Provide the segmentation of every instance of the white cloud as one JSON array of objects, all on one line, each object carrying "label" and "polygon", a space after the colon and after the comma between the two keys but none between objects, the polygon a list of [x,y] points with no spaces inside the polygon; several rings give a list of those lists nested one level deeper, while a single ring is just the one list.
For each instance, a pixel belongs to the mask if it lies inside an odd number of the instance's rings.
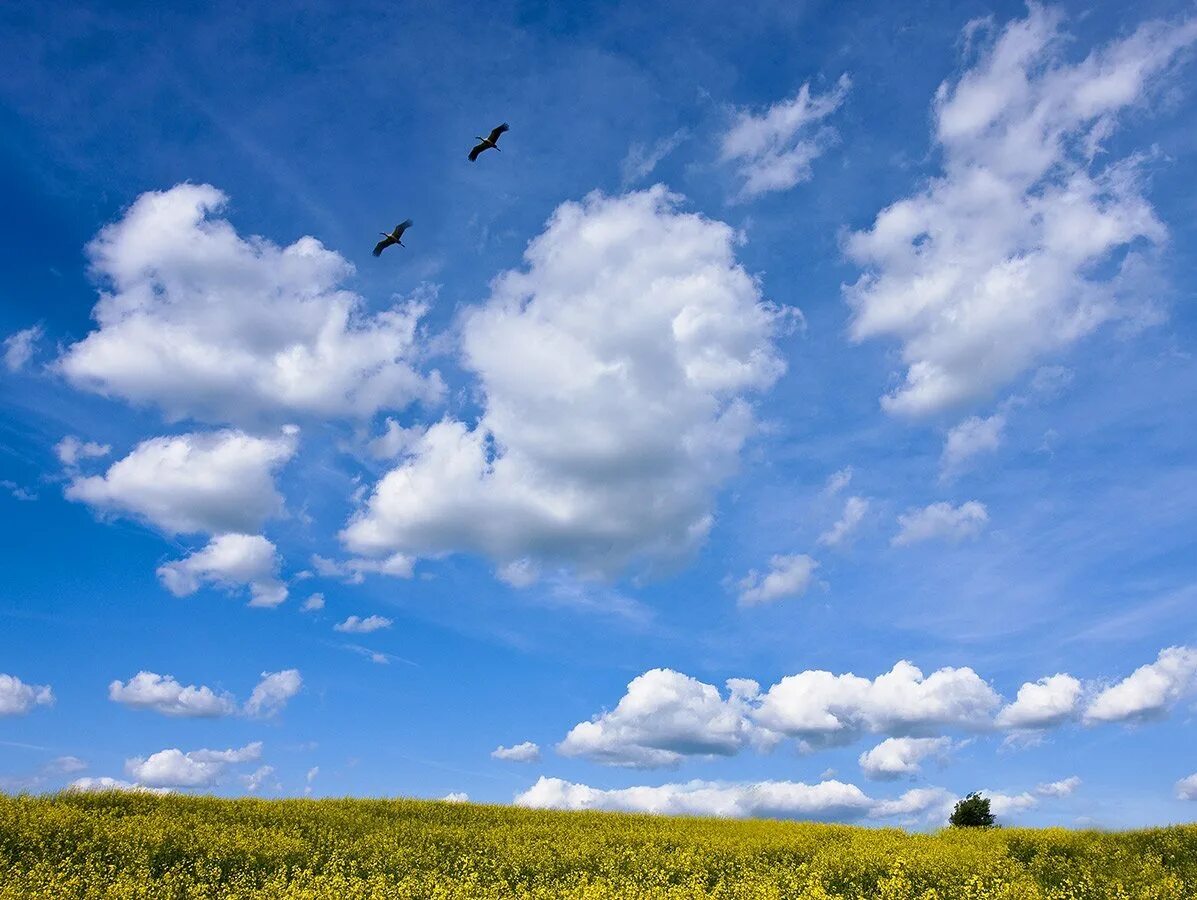
[{"label": "white cloud", "polygon": [[127,791],[152,793],[162,795],[170,793],[169,789],[161,788],[152,788],[142,785],[106,776],[99,777],[84,777],[76,779],[68,785],[67,790],[86,792],[113,791]]},{"label": "white cloud", "polygon": [[318,775],[320,770],[318,766],[314,766],[308,770],[305,777],[305,783],[304,791],[305,795],[310,795],[313,789],[312,786],[315,779]]},{"label": "white cloud", "polygon": [[1084,712],[1084,720],[1089,723],[1146,720],[1164,715],[1172,704],[1197,689],[1197,648],[1178,646],[1162,650],[1154,663],[1141,666],[1125,679],[1103,690],[1094,697]]},{"label": "white cloud", "polygon": [[113,464],[104,476],[76,477],[64,492],[69,499],[84,502],[104,513],[132,515],[147,521],[169,534],[243,532],[257,529],[265,519],[281,514],[284,502],[274,486],[274,474],[296,451],[296,432],[288,427],[278,438],[259,438],[234,430],[153,438],[140,443],[129,455]]},{"label": "white cloud", "polygon": [[431,556],[460,551],[483,554],[501,566],[522,559],[604,575],[637,564],[675,562],[702,544],[712,524],[713,494],[735,468],[741,446],[755,428],[748,395],[770,387],[785,367],[772,341],[781,313],[762,301],[760,285],[735,261],[736,234],[725,224],[676,209],[681,200],[659,187],[614,198],[596,194],[561,205],[525,253],[527,269],[507,271],[493,280],[490,300],[462,316],[463,365],[477,376],[485,410],[475,426],[447,418],[429,427],[398,466],[385,476],[341,535],[350,550],[362,556]]},{"label": "white cloud", "polygon": [[893,414],[927,415],[986,397],[1048,355],[1077,341],[1110,319],[1139,314],[1144,256],[1136,245],[1160,245],[1167,233],[1143,193],[1137,156],[1097,164],[1120,113],[1146,103],[1185,48],[1197,38],[1197,19],[1176,23],[1154,21],[1070,64],[1062,60],[1069,43],[1056,12],[1033,4],[1026,18],[1008,23],[970,69],[938,89],[935,102],[935,138],[943,157],[943,173],[906,198],[880,211],[871,229],[850,234],[845,251],[865,272],[844,294],[853,311],[851,334],[856,341],[887,336],[901,341],[905,378],[881,403]]},{"label": "white cloud", "polygon": [[174,748],[162,750],[146,758],[136,757],[126,760],[125,767],[127,773],[139,782],[154,787],[208,787],[216,784],[230,766],[259,760],[261,756],[262,742],[253,742],[241,748],[219,751],[204,749],[186,753]]},{"label": "white cloud", "polygon": [[68,755],[57,757],[50,761],[47,765],[43,767],[43,772],[51,774],[73,774],[87,769],[89,764],[75,756]]},{"label": "white cloud", "polygon": [[785,190],[812,177],[812,164],[836,139],[836,131],[822,124],[843,102],[850,87],[850,79],[844,74],[832,90],[821,95],[812,96],[809,83],[803,85],[793,98],[775,103],[758,116],[743,110],[721,140],[721,157],[723,161],[737,163],[737,173],[743,180],[741,196],[750,198],[772,191]]},{"label": "white cloud", "polygon": [[1081,785],[1082,781],[1078,776],[1072,776],[1055,782],[1039,784],[1034,791],[1037,795],[1045,797],[1062,798],[1070,796]]},{"label": "white cloud", "polygon": [[464,792],[451,792],[440,799],[444,802],[455,803],[464,803],[469,802],[469,795]]},{"label": "white cloud", "polygon": [[[242,780],[247,792],[254,793],[258,791],[269,777],[274,774],[275,769],[271,766],[267,765],[260,767],[248,775],[242,776]],[[276,783],[275,788],[279,787]]]},{"label": "white cloud", "polygon": [[335,631],[347,633],[369,633],[391,627],[393,620],[379,615],[372,615],[362,618],[356,615],[351,615],[344,621],[333,626]]},{"label": "white cloud", "polygon": [[752,606],[770,603],[785,598],[801,596],[811,584],[814,572],[819,563],[807,555],[775,555],[770,560],[770,570],[763,576],[752,570],[736,584],[740,606]]},{"label": "white cloud", "polygon": [[287,702],[301,690],[303,682],[298,669],[289,669],[273,673],[263,672],[260,681],[255,687],[245,705],[245,713],[250,716],[259,717],[270,717],[278,713],[286,706]]},{"label": "white cloud", "polygon": [[492,758],[508,761],[522,762],[527,763],[539,761],[540,757],[540,748],[535,742],[526,741],[510,747],[498,746],[491,754]]},{"label": "white cloud", "polygon": [[891,540],[893,546],[905,546],[933,539],[941,539],[955,542],[978,535],[988,521],[988,514],[985,505],[977,501],[968,501],[955,507],[946,502],[935,503],[920,509],[911,509],[898,517],[899,531]]},{"label": "white cloud", "polygon": [[184,686],[171,676],[142,671],[126,682],[115,680],[109,684],[108,695],[110,700],[134,709],[151,710],[167,716],[184,717],[219,717],[235,714],[237,707],[234,698],[228,693],[217,693],[207,686]]},{"label": "white cloud", "polygon": [[953,746],[951,739],[945,737],[933,738],[888,738],[876,746],[860,755],[858,759],[860,766],[867,777],[882,780],[890,780],[919,773],[923,760],[929,758],[944,759]]},{"label": "white cloud", "polygon": [[929,823],[942,824],[946,821],[955,803],[954,795],[942,788],[936,787],[910,789],[896,799],[878,801],[869,813],[871,818],[901,817],[905,821],[917,817],[925,817]]},{"label": "white cloud", "polygon": [[317,573],[323,577],[343,578],[349,584],[359,584],[363,582],[366,574],[376,574],[402,578],[411,578],[414,568],[414,558],[401,553],[396,553],[380,559],[362,558],[353,558],[343,561],[338,561],[313,554],[312,561]]},{"label": "white cloud", "polygon": [[218,214],[228,199],[211,185],[179,184],[168,191],[143,193],[118,221],[104,228],[87,248],[93,270],[105,289],[92,313],[99,328],[67,349],[58,363],[67,377],[79,387],[158,407],[172,420],[191,416],[204,421],[244,423],[291,413],[368,416],[380,409],[402,409],[414,401],[435,401],[443,391],[438,375],[423,376],[415,369],[417,324],[427,305],[414,300],[377,313],[368,313],[361,298],[339,286],[354,272],[347,261],[308,236],[283,249],[260,237],[243,238]]},{"label": "white cloud", "polygon": [[900,661],[888,672],[872,680],[852,674],[836,675],[828,671],[810,670],[783,678],[765,693],[752,717],[759,726],[800,739],[810,745],[847,743],[863,733],[883,733],[904,735],[947,727],[979,728],[987,726],[992,710],[1000,704],[1000,696],[970,668],[942,668],[926,676],[908,661]]},{"label": "white cloud", "polygon": [[157,573],[164,586],[173,594],[180,597],[195,593],[205,581],[229,590],[248,585],[251,595],[250,606],[275,607],[287,598],[287,587],[277,579],[280,563],[275,546],[262,535],[222,534],[214,538],[201,550],[192,553],[184,559],[171,562],[159,567]]},{"label": "white cloud", "polygon": [[41,325],[36,325],[11,334],[3,340],[3,362],[9,372],[14,373],[22,371],[33,358],[37,344],[41,339],[44,333]]},{"label": "white cloud", "polygon": [[828,496],[833,496],[837,494],[850,483],[854,474],[853,466],[847,466],[831,474],[823,490],[824,494]]},{"label": "white cloud", "polygon": [[1197,800],[1197,772],[1179,780],[1175,786],[1177,799],[1184,800]]},{"label": "white cloud", "polygon": [[837,546],[845,540],[859,525],[863,520],[869,509],[869,499],[853,496],[846,500],[843,512],[840,518],[833,526],[818,537],[818,544],[826,546]]},{"label": "white cloud", "polygon": [[514,560],[499,567],[495,574],[498,579],[515,588],[522,588],[529,587],[540,579],[540,570],[534,561],[526,558]]},{"label": "white cloud", "polygon": [[306,612],[318,611],[324,609],[325,605],[325,600],[323,594],[319,593],[314,593],[305,600],[301,607],[301,611]]},{"label": "white cloud", "polygon": [[940,460],[940,477],[944,480],[951,480],[964,469],[970,460],[983,453],[995,452],[1000,444],[1006,423],[1005,413],[996,413],[984,419],[974,416],[968,418],[954,426],[948,433]]},{"label": "white cloud", "polygon": [[594,809],[658,814],[730,817],[767,817],[839,820],[858,819],[870,813],[877,804],[856,786],[832,780],[811,785],[799,782],[769,781],[747,784],[735,784],[701,781],[607,790],[542,776],[533,786],[515,797],[514,804],[530,808],[576,810]]},{"label": "white cloud", "polygon": [[979,792],[990,801],[990,811],[994,816],[999,818],[1010,815],[1036,807],[1039,801],[1035,796],[1025,791],[1017,795],[1013,795],[985,790]]},{"label": "white cloud", "polygon": [[47,685],[26,684],[16,676],[0,673],[0,716],[22,715],[27,713],[37,706],[54,704],[54,697],[51,687]]},{"label": "white cloud", "polygon": [[640,142],[633,143],[621,163],[621,185],[625,190],[647,178],[662,160],[674,151],[689,135],[688,129],[680,128],[672,134],[657,141],[650,146]]},{"label": "white cloud", "polygon": [[1024,683],[1019,689],[1015,700],[1000,711],[995,720],[997,727],[1013,729],[1038,729],[1056,726],[1074,717],[1078,711],[1083,691],[1080,681],[1068,674],[1057,674],[1032,683]]},{"label": "white cloud", "polygon": [[85,442],[72,435],[66,435],[54,447],[55,454],[61,463],[68,469],[75,469],[81,460],[87,459],[100,458],[108,455],[111,451],[110,445],[89,441]]},{"label": "white cloud", "polygon": [[371,456],[377,459],[394,459],[401,456],[413,448],[425,431],[424,427],[420,425],[415,425],[408,427],[401,426],[395,419],[387,417],[385,432],[368,443],[367,449]]},{"label": "white cloud", "polygon": [[728,699],[723,699],[716,687],[670,669],[659,668],[645,672],[631,681],[615,709],[573,727],[556,749],[561,755],[585,757],[604,764],[641,768],[675,766],[686,756],[733,755],[749,742],[768,738],[746,718],[749,700],[757,693],[757,683],[736,678],[728,682]]}]

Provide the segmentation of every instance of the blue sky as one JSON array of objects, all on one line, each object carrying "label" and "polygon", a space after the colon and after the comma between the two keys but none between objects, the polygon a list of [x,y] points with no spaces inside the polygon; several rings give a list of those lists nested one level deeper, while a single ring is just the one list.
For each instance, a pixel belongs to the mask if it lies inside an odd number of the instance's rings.
[{"label": "blue sky", "polygon": [[[1197,17],[1186,3],[1120,5],[925,3],[873,9],[813,4],[434,4],[262,7],[9,9],[0,14],[0,188],[9,200],[0,243],[0,554],[0,783],[8,791],[110,783],[233,794],[466,796],[477,801],[936,825],[952,797],[985,788],[1008,823],[1133,826],[1193,819],[1197,624],[1194,311]],[[370,257],[379,231],[411,216],[407,247]],[[500,150],[467,162],[472,137],[508,120]]]}]

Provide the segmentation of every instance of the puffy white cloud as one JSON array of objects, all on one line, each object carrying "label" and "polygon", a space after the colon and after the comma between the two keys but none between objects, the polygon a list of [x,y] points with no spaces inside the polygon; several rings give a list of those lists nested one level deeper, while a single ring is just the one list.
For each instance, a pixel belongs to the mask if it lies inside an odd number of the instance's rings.
[{"label": "puffy white cloud", "polygon": [[1072,795],[1083,781],[1077,776],[1070,777],[1054,782],[1039,784],[1035,790],[1036,795],[1045,797],[1062,798]]},{"label": "puffy white cloud", "polygon": [[891,780],[904,776],[917,774],[921,769],[922,762],[928,758],[944,759],[954,743],[947,737],[929,738],[888,738],[859,756],[859,764],[867,777],[880,780]]},{"label": "puffy white cloud", "polygon": [[915,665],[901,660],[889,672],[870,679],[851,674],[837,675],[827,671],[810,670],[783,678],[763,695],[752,719],[764,728],[798,738],[810,745],[847,743],[863,733],[883,733],[904,735],[947,727],[980,728],[988,724],[991,711],[1000,704],[1000,698],[986,682],[970,668],[942,668],[925,677]]},{"label": "puffy white cloud", "polygon": [[522,762],[527,763],[539,761],[540,757],[540,748],[535,742],[526,741],[509,747],[499,746],[491,753],[492,758],[508,761]]},{"label": "puffy white cloud", "polygon": [[82,777],[74,780],[68,785],[67,790],[85,792],[114,791],[128,791],[152,793],[162,795],[170,793],[169,789],[163,788],[151,788],[147,786],[105,776],[98,777]]},{"label": "puffy white cloud", "polygon": [[66,435],[54,447],[55,454],[61,463],[68,469],[75,469],[82,460],[87,459],[101,458],[107,456],[111,451],[110,445],[89,441],[85,442],[72,435]]},{"label": "puffy white cloud", "polygon": [[469,802],[469,795],[464,792],[451,792],[440,799],[444,802],[455,803],[464,803]]},{"label": "puffy white cloud", "polygon": [[979,792],[990,800],[990,811],[996,817],[1001,818],[1036,807],[1039,801],[1035,796],[1025,791],[1019,794],[1013,795],[985,790]]},{"label": "puffy white cloud", "polygon": [[941,823],[946,821],[954,805],[956,797],[946,790],[938,787],[910,789],[895,799],[878,801],[869,813],[871,818],[901,817],[905,819],[922,816],[931,822]]},{"label": "puffy white cloud", "polygon": [[477,376],[485,410],[474,426],[448,418],[429,427],[407,451],[406,459],[382,478],[341,535],[349,548],[361,556],[432,556],[459,551],[483,554],[501,566],[523,559],[605,575],[638,562],[646,565],[677,560],[702,543],[711,527],[714,492],[735,468],[741,446],[755,427],[748,396],[771,386],[785,367],[772,342],[783,315],[762,300],[759,284],[735,260],[736,233],[725,224],[678,210],[679,199],[659,187],[618,197],[596,194],[560,206],[526,251],[527,269],[506,271],[494,280],[489,301],[462,316],[463,365]]},{"label": "puffy white cloud", "polygon": [[26,684],[16,676],[0,673],[0,716],[28,714],[35,706],[53,705],[54,699],[51,687],[47,685]]},{"label": "puffy white cloud", "polygon": [[771,558],[769,571],[761,577],[754,569],[737,582],[738,600],[743,607],[770,603],[784,598],[802,596],[813,579],[813,574],[819,563],[810,557],[799,553],[799,555],[776,555]]},{"label": "puffy white cloud", "polygon": [[304,602],[301,607],[301,611],[305,612],[309,612],[322,610],[325,606],[325,600],[322,593],[312,593]]},{"label": "puffy white cloud", "polygon": [[76,477],[66,489],[67,498],[84,502],[102,512],[128,514],[146,520],[169,534],[243,532],[255,530],[265,519],[282,513],[283,501],[274,486],[274,474],[296,451],[296,429],[286,428],[278,438],[259,438],[234,430],[153,438],[140,443],[129,455],[113,464],[104,476]]},{"label": "puffy white cloud", "polygon": [[157,573],[164,586],[176,596],[186,596],[195,593],[205,581],[229,590],[248,585],[251,595],[250,606],[275,607],[285,600],[288,592],[286,586],[277,579],[280,563],[274,544],[261,535],[223,534],[215,537],[203,548],[182,559],[165,564],[158,569]]},{"label": "puffy white cloud", "polygon": [[1078,711],[1084,689],[1079,680],[1067,674],[1057,674],[1034,682],[1025,683],[1019,688],[1015,701],[1001,709],[994,722],[998,727],[1012,729],[1038,729],[1056,726],[1074,717]]},{"label": "puffy white cloud", "polygon": [[260,681],[255,687],[245,705],[245,714],[257,717],[269,717],[278,713],[286,706],[287,702],[301,690],[303,682],[300,673],[297,669],[289,669],[273,673],[263,672]]},{"label": "puffy white cloud", "polygon": [[832,820],[851,820],[866,816],[875,806],[875,802],[856,786],[832,780],[811,785],[799,782],[767,781],[749,784],[731,784],[702,781],[607,790],[542,776],[533,786],[514,797],[516,805],[533,808],[576,810],[594,809],[658,814],[733,817],[769,817]]},{"label": "puffy white cloud", "polygon": [[1070,64],[1062,60],[1069,43],[1055,11],[1032,4],[1026,18],[1010,22],[956,80],[942,84],[935,98],[935,138],[943,157],[943,174],[878,214],[871,228],[849,235],[845,251],[865,272],[844,294],[852,309],[851,336],[856,340],[890,336],[899,340],[906,371],[902,384],[881,401],[889,412],[927,415],[990,395],[1048,354],[1073,343],[1110,319],[1138,313],[1143,256],[1135,245],[1158,245],[1167,232],[1142,192],[1138,156],[1099,164],[1103,140],[1115,130],[1119,113],[1144,104],[1197,35],[1197,20],[1178,22],[1153,21]]},{"label": "puffy white cloud", "polygon": [[1175,786],[1177,799],[1186,800],[1197,800],[1197,773],[1178,780]]},{"label": "puffy white cloud", "polygon": [[347,633],[369,633],[391,627],[394,620],[378,615],[372,615],[362,618],[356,615],[351,615],[342,622],[333,626],[335,631]]},{"label": "puffy white cloud", "polygon": [[1197,648],[1177,646],[1162,650],[1154,663],[1141,666],[1125,679],[1099,692],[1085,709],[1084,720],[1089,723],[1144,720],[1164,715],[1172,704],[1197,689]]},{"label": "puffy white cloud", "polygon": [[218,751],[205,749],[185,753],[175,748],[162,750],[145,758],[136,757],[126,760],[125,767],[127,773],[139,782],[154,787],[208,787],[216,784],[231,765],[256,761],[261,758],[262,742],[253,742],[241,748]]},{"label": "puffy white cloud", "polygon": [[[242,781],[248,793],[254,793],[258,791],[270,776],[274,774],[275,769],[272,766],[266,765],[260,767],[253,772],[242,777]],[[279,787],[276,782],[275,789]]]},{"label": "puffy white cloud", "polygon": [[108,695],[110,700],[135,709],[151,710],[167,716],[184,717],[219,717],[235,714],[237,707],[234,698],[228,693],[217,693],[207,686],[184,686],[171,676],[141,670],[126,683],[116,679],[109,684]]},{"label": "puffy white cloud", "polygon": [[993,452],[999,447],[1006,422],[1006,415],[1000,412],[983,419],[976,416],[969,417],[952,428],[947,435],[940,462],[940,477],[944,480],[953,479],[974,457],[984,453]]},{"label": "puffy white cloud", "polygon": [[367,449],[371,456],[377,459],[393,459],[401,456],[413,448],[425,431],[424,426],[416,425],[408,427],[401,426],[395,419],[388,417],[386,421],[386,428],[383,434],[372,440],[367,444]]},{"label": "puffy white cloud", "polygon": [[677,765],[685,756],[733,755],[751,741],[767,740],[768,736],[755,728],[746,716],[750,700],[759,689],[755,682],[735,678],[728,682],[728,698],[724,699],[717,688],[670,669],[659,668],[648,671],[633,679],[615,709],[573,727],[556,749],[564,756],[582,756],[608,765],[647,768]]},{"label": "puffy white cloud", "polygon": [[8,371],[14,373],[22,371],[33,358],[37,344],[44,334],[42,325],[36,325],[11,334],[3,340],[3,362]]},{"label": "puffy white cloud", "polygon": [[750,198],[769,192],[785,190],[812,177],[812,164],[836,139],[836,130],[822,123],[841,106],[850,87],[850,79],[844,74],[832,90],[820,95],[812,95],[809,83],[803,85],[793,98],[775,103],[758,116],[743,110],[721,140],[721,157],[723,161],[736,163],[738,175],[743,179],[741,197]]},{"label": "puffy white cloud", "polygon": [[132,402],[159,406],[170,419],[189,417],[216,422],[246,422],[293,413],[367,416],[381,409],[400,409],[417,400],[436,400],[443,390],[438,376],[422,376],[415,367],[417,325],[427,306],[414,300],[377,313],[368,313],[361,298],[339,287],[354,270],[347,261],[308,236],[282,248],[260,237],[243,238],[219,213],[228,198],[211,185],[180,184],[166,191],[141,194],[120,220],[105,227],[87,248],[93,271],[105,288],[92,313],[99,328],[65,350],[58,365],[75,385]]},{"label": "puffy white cloud", "polygon": [[852,496],[847,499],[840,519],[829,529],[821,534],[817,541],[820,545],[829,546],[836,546],[843,542],[861,523],[868,511],[870,505],[868,499],[856,496]]},{"label": "puffy white cloud", "polygon": [[989,520],[986,507],[978,501],[968,501],[955,507],[946,502],[935,503],[923,508],[910,510],[898,516],[899,530],[890,543],[895,546],[905,546],[933,539],[942,539],[955,542],[977,535]]}]

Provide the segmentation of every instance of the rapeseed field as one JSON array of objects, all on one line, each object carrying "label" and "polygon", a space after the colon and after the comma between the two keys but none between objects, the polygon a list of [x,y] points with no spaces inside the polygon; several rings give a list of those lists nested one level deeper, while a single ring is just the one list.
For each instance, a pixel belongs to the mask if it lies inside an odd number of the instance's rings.
[{"label": "rapeseed field", "polygon": [[12,797],[0,795],[0,900],[62,900],[66,898],[136,898],[336,900],[418,898],[905,898],[944,900],[951,898],[1197,898],[1197,825],[1118,833],[1048,829],[945,830],[935,834],[809,823],[672,818],[592,812],[569,813],[415,800],[320,799],[260,800],[107,792]]}]

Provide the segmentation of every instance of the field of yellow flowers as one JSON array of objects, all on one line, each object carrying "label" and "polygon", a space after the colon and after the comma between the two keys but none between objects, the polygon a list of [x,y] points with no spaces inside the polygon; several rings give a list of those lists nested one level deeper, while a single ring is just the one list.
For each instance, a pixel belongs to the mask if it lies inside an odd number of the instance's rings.
[{"label": "field of yellow flowers", "polygon": [[299,898],[335,900],[413,898],[911,898],[1170,898],[1186,900],[1197,897],[1197,825],[1117,833],[1008,829],[911,834],[898,830],[784,822],[668,818],[604,813],[556,813],[504,807],[407,800],[256,800],[107,792],[15,797],[0,795],[0,900],[87,898],[221,898]]}]

